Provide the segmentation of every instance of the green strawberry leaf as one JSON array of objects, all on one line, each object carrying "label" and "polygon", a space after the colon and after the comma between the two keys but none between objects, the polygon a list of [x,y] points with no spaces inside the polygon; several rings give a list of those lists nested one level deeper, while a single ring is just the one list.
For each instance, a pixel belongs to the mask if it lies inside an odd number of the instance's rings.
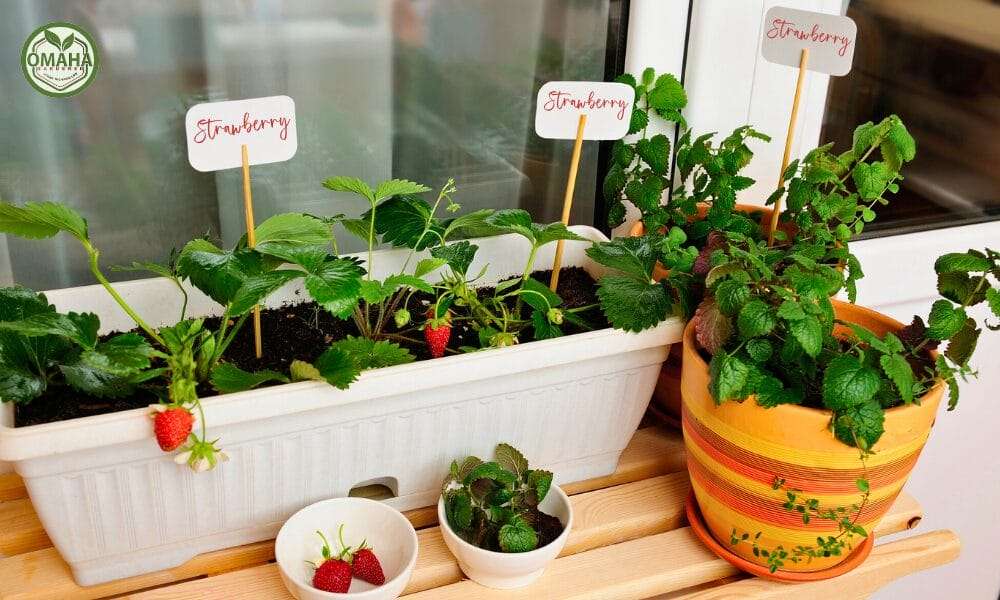
[{"label": "green strawberry leaf", "polygon": [[328,189],[338,192],[348,192],[356,194],[364,198],[370,203],[376,202],[375,193],[367,183],[355,177],[337,176],[325,180],[322,185]]},{"label": "green strawberry leaf", "polygon": [[264,270],[261,255],[249,249],[239,249],[231,251],[222,250],[207,240],[199,239],[187,243],[181,252],[177,267],[178,275],[189,279],[193,285],[220,304],[226,305],[230,302],[249,276],[261,274]]},{"label": "green strawberry leaf", "polygon": [[406,180],[396,179],[380,182],[374,192],[374,198],[376,202],[394,197],[417,194],[430,191],[430,188],[422,184]]},{"label": "green strawberry leaf", "polygon": [[[353,358],[339,348],[331,347],[318,357],[313,365],[317,373],[331,385],[342,390],[347,389],[360,375],[361,370]],[[297,375],[307,375],[304,369],[299,368]]]},{"label": "green strawberry leaf", "polygon": [[443,246],[436,246],[430,250],[432,256],[436,259],[446,262],[457,275],[465,276],[478,250],[478,246],[464,240]]},{"label": "green strawberry leaf", "polygon": [[20,207],[4,202],[0,202],[0,232],[7,233],[30,239],[39,239],[52,237],[61,232],[69,233],[82,242],[88,240],[88,228],[86,220],[68,206],[50,202],[37,203],[29,202]]},{"label": "green strawberry leaf", "polygon": [[599,264],[621,272],[641,282],[647,282],[651,280],[653,268],[656,262],[655,244],[653,235],[641,237],[620,237],[607,242],[596,243],[586,250],[587,256]]},{"label": "green strawberry leaf", "polygon": [[365,272],[355,260],[338,258],[325,261],[318,269],[307,273],[304,283],[306,289],[314,301],[332,314],[340,318],[346,318],[350,316],[357,304],[360,297],[362,276]]},{"label": "green strawberry leaf", "polygon": [[303,277],[303,272],[296,270],[276,270],[246,277],[242,285],[231,298],[229,309],[231,316],[239,316],[250,311],[253,307],[263,303],[264,299],[291,281]]},{"label": "green strawberry leaf", "polygon": [[266,253],[267,246],[271,244],[281,244],[297,246],[319,246],[324,247],[331,242],[332,238],[329,226],[318,218],[298,213],[285,213],[270,217],[256,227],[255,231],[257,251]]},{"label": "green strawberry leaf", "polygon": [[243,391],[252,389],[269,382],[276,382],[287,383],[290,379],[283,374],[272,370],[265,370],[253,372],[248,372],[230,363],[220,363],[211,372],[210,380],[214,389],[223,394]]},{"label": "green strawberry leaf", "polygon": [[599,280],[597,293],[602,310],[610,323],[616,328],[627,331],[636,332],[655,326],[668,317],[672,308],[672,303],[663,286],[659,284],[640,281],[628,276],[614,275],[606,275]]},{"label": "green strawberry leaf", "polygon": [[331,350],[336,350],[351,359],[359,371],[388,367],[413,362],[415,358],[410,351],[397,344],[383,340],[375,341],[363,337],[350,336],[331,345]]}]

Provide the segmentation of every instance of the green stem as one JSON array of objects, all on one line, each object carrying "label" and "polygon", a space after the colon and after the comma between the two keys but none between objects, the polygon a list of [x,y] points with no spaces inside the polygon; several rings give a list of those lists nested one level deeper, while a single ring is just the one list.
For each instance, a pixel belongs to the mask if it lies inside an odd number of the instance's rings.
[{"label": "green stem", "polygon": [[89,241],[84,240],[83,245],[88,254],[90,270],[99,283],[103,286],[116,302],[141,329],[151,338],[163,347],[167,347],[164,341],[156,332],[153,328],[146,323],[118,293],[102,273],[99,266],[99,251],[90,244]]}]

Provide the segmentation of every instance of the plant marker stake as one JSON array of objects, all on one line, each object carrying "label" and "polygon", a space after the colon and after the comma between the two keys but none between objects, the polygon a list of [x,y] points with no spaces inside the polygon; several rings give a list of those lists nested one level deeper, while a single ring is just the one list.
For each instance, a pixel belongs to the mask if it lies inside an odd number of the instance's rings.
[{"label": "plant marker stake", "polygon": [[[243,181],[243,193],[247,234],[247,242],[250,249],[254,248],[256,243],[255,232],[255,227],[250,179],[249,163],[247,145],[241,145],[242,159]],[[262,358],[262,344],[260,310],[260,306],[256,305],[253,309],[253,318],[255,353],[257,359]]]},{"label": "plant marker stake", "polygon": [[[575,181],[577,177],[578,166],[582,148],[583,136],[588,114],[582,113],[579,117],[577,132],[574,144],[565,195],[561,222],[568,227],[575,188]],[[564,240],[559,239],[557,243],[550,282],[550,288],[554,293],[557,288],[564,246]]]},{"label": "plant marker stake", "polygon": [[[809,49],[803,48],[800,55],[799,68],[788,128],[781,166],[779,173],[779,186],[781,185],[783,174],[789,163],[791,151],[798,114],[801,95],[808,63]],[[773,246],[774,238],[780,215],[781,205],[781,197],[775,201],[769,227],[768,240],[768,245]]]}]

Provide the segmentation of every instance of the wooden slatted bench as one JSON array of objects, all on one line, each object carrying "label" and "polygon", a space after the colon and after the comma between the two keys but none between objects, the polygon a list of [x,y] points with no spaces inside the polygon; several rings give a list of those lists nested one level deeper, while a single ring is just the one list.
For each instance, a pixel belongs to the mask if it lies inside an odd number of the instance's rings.
[{"label": "wooden slatted bench", "polygon": [[[418,530],[420,549],[416,568],[404,596],[411,600],[616,599],[692,599],[809,597],[864,598],[887,583],[913,572],[944,564],[958,557],[959,540],[951,531],[937,531],[879,543],[863,566],[835,580],[795,585],[775,583],[746,577],[708,551],[685,525],[684,504],[689,488],[679,432],[659,427],[640,428],[624,454],[616,474],[566,486],[578,517],[563,553],[534,585],[518,590],[490,590],[465,579],[441,538],[433,506],[406,513]],[[40,525],[20,480],[14,475],[0,476],[0,600],[127,598],[140,599],[289,599],[273,560],[273,540],[207,553],[176,568],[85,588],[77,586]],[[922,516],[919,504],[903,492],[875,533],[880,537],[914,528]]]}]

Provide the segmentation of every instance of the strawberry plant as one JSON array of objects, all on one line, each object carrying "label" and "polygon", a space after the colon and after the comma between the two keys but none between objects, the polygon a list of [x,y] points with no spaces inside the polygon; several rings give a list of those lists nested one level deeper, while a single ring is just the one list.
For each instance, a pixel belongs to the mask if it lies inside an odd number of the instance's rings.
[{"label": "strawberry plant", "polygon": [[101,341],[98,336],[100,324],[98,317],[91,313],[58,313],[45,296],[22,287],[0,288],[0,396],[5,401],[27,403],[41,396],[52,386],[66,386],[99,397],[120,397],[133,393],[138,385],[160,375],[160,370],[149,369],[154,350],[142,336],[132,333],[120,334]]},{"label": "strawberry plant", "polygon": [[512,553],[529,551],[553,541],[563,531],[558,519],[539,511],[538,506],[550,491],[553,476],[551,472],[530,469],[527,461],[521,453],[508,444],[500,443],[495,450],[495,460],[486,462],[473,456],[452,463],[450,471],[444,482],[442,492],[448,524],[456,534],[469,543],[487,550]]},{"label": "strawberry plant", "polygon": [[[177,458],[198,471],[214,467],[219,457],[226,458],[207,437],[206,425],[196,387],[209,379],[221,392],[249,388],[269,380],[288,380],[284,375],[272,372],[248,373],[220,363],[223,354],[253,308],[284,283],[301,275],[278,270],[268,256],[239,244],[233,250],[223,250],[207,240],[195,240],[186,245],[169,267],[145,264],[132,265],[168,277],[178,284],[183,277],[225,308],[217,331],[207,330],[203,319],[185,320],[183,308],[177,325],[156,329],[146,322],[113,287],[100,268],[100,253],[90,239],[86,220],[67,206],[48,202],[19,205],[0,203],[0,231],[31,239],[45,239],[64,232],[76,239],[87,253],[90,272],[145,336],[129,332],[102,341],[98,337],[99,322],[95,314],[57,313],[40,295],[30,300],[30,293],[16,289],[8,292],[9,304],[0,299],[0,311],[7,313],[0,334],[8,339],[3,357],[5,372],[3,400],[27,401],[40,395],[51,382],[62,383],[94,395],[119,396],[133,391],[136,385],[164,375],[168,381],[164,403],[167,411],[157,410],[153,420],[168,411],[199,412],[200,433],[191,433]],[[329,228],[321,220],[303,215],[285,214],[266,220],[257,228],[257,239],[265,248],[304,251],[330,242]],[[352,261],[324,260],[335,265],[318,277],[327,283],[340,284],[328,271],[348,270],[359,275],[361,270]],[[149,370],[151,357],[162,360],[165,366]],[[160,443],[172,449],[178,446],[170,435],[169,443]]]}]

